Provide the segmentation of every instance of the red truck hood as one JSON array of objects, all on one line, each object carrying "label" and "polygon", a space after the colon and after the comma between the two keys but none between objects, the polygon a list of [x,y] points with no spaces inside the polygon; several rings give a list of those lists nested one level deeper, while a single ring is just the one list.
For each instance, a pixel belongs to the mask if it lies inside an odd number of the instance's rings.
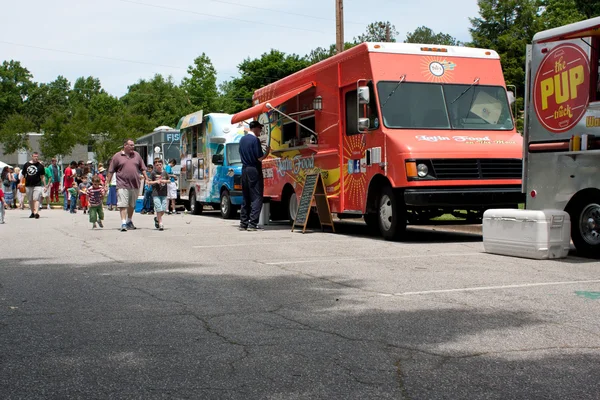
[{"label": "red truck hood", "polygon": [[450,131],[434,130],[428,131],[424,130],[418,131],[392,130],[387,132],[387,145],[389,150],[388,154],[400,154],[405,157],[416,158],[522,158],[522,138],[520,134],[512,131],[507,132],[489,131]]}]

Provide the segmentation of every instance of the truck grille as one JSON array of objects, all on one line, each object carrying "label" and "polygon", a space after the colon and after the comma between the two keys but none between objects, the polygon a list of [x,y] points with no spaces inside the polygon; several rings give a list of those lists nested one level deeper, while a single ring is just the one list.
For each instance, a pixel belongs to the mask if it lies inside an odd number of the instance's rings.
[{"label": "truck grille", "polygon": [[443,179],[447,180],[452,179],[520,179],[522,176],[522,161],[519,159],[433,159],[432,162],[433,171],[437,179]]}]

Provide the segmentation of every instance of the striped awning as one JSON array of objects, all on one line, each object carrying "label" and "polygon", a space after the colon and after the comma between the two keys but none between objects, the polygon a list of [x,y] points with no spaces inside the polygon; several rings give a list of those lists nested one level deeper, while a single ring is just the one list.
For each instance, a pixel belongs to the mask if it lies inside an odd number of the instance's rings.
[{"label": "striped awning", "polygon": [[203,111],[201,110],[185,116],[180,119],[177,125],[176,129],[180,130],[201,124],[203,121]]}]

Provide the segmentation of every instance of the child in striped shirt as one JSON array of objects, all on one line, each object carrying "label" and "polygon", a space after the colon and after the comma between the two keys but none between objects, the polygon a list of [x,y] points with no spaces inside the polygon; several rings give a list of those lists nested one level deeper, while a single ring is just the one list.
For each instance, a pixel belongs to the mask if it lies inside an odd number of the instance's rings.
[{"label": "child in striped shirt", "polygon": [[97,227],[96,222],[100,228],[103,228],[103,221],[104,217],[103,206],[103,199],[105,194],[105,190],[101,183],[101,179],[97,176],[92,177],[92,185],[87,191],[87,197],[89,201],[89,221],[93,224],[92,229],[94,229]]}]

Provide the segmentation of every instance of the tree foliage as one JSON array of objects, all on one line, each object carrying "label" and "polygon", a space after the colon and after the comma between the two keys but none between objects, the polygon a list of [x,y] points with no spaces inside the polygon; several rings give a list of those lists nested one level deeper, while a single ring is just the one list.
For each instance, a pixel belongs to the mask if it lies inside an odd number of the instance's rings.
[{"label": "tree foliage", "polygon": [[13,153],[23,148],[29,148],[27,133],[33,132],[35,127],[32,121],[22,114],[11,114],[4,122],[0,130],[0,141],[3,146],[4,153],[7,154]]},{"label": "tree foliage", "polygon": [[357,44],[365,42],[396,42],[396,38],[398,34],[398,32],[395,27],[388,21],[384,22],[382,21],[378,21],[367,25],[366,32],[354,38],[354,42]]},{"label": "tree foliage", "polygon": [[538,13],[538,5],[537,0],[478,0],[480,18],[470,18],[472,26],[470,30],[473,40],[471,45],[475,47],[493,49],[499,52],[506,82],[517,87],[517,93],[522,95],[524,91],[525,74],[524,70],[526,45],[530,43],[535,33],[543,29]]},{"label": "tree foliage", "polygon": [[415,31],[407,33],[407,37],[404,43],[414,43],[429,44],[448,45],[453,46],[461,44],[457,39],[448,34],[445,34],[441,32],[437,33],[431,29],[425,26],[420,27],[415,29]]},{"label": "tree foliage", "polygon": [[190,76],[183,78],[181,85],[182,89],[186,92],[190,103],[197,109],[205,110],[205,112],[209,112],[214,111],[217,103],[218,93],[216,82],[217,73],[209,57],[204,52],[202,55],[196,58],[193,66],[189,66],[187,71]]},{"label": "tree foliage", "polygon": [[248,58],[238,65],[238,69],[240,73],[240,77],[232,80],[230,90],[227,94],[229,104],[233,105],[233,109],[238,111],[250,107],[252,103],[252,98],[254,91],[262,87],[294,73],[310,65],[309,61],[295,54],[288,55],[283,52],[272,49],[270,52],[262,54],[261,57],[253,60]]},{"label": "tree foliage", "polygon": [[32,78],[32,74],[17,61],[12,60],[10,61],[4,61],[0,67],[0,125],[6,121],[10,115],[21,112],[25,100],[31,87],[33,86]]}]

